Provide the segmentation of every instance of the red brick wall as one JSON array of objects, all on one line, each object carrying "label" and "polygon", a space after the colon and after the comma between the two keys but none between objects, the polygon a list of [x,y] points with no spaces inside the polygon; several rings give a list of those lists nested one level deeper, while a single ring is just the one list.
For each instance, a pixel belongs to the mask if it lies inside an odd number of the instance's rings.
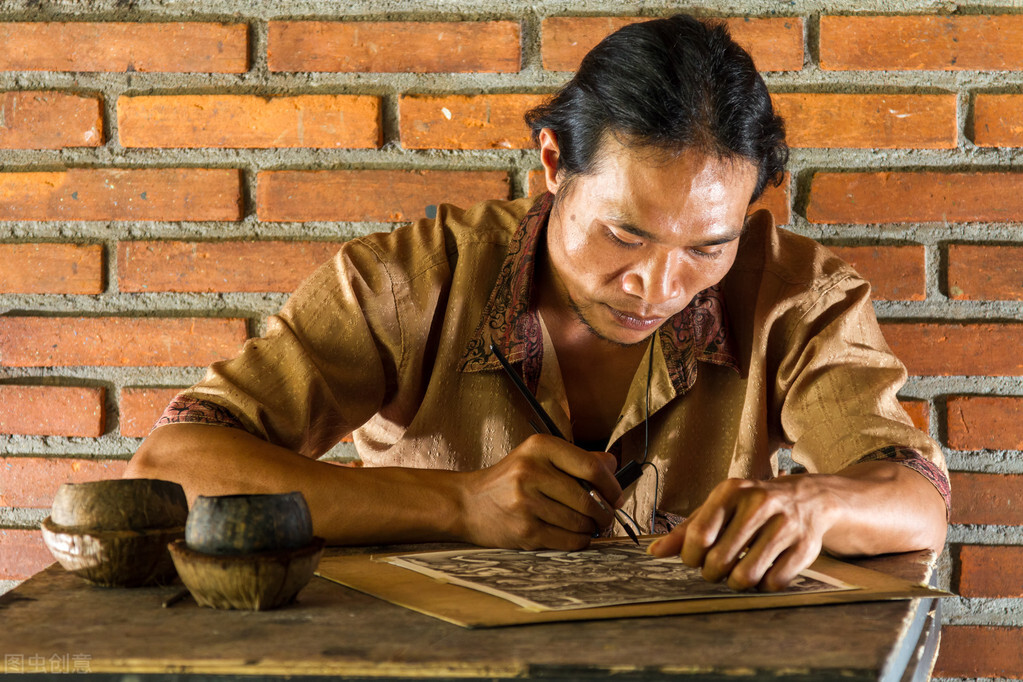
[{"label": "red brick wall", "polygon": [[[294,20],[276,7],[200,15],[169,5],[138,16],[124,9],[54,15],[29,3],[17,14],[0,14],[0,449],[0,581],[21,580],[49,562],[34,528],[60,482],[117,476],[173,390],[197,379],[208,362],[233,353],[296,284],[345,239],[419,216],[432,204],[524,195],[537,188],[539,162],[520,116],[568,78],[583,53],[607,32],[631,20],[629,4],[565,2],[552,14],[542,4],[505,0],[474,7],[470,15],[426,13],[413,4],[384,17],[368,3],[350,16],[333,15],[330,3],[305,2]],[[936,16],[933,3],[899,0],[885,16],[863,14],[858,2],[776,3],[737,0],[724,18],[761,67],[787,125],[793,152],[788,181],[762,200],[782,223],[833,246],[872,282],[886,335],[913,375],[902,395],[916,420],[945,446],[953,476],[955,507],[944,581],[963,598],[949,600],[938,676],[1023,677],[1023,574],[1023,419],[1023,265],[1023,176],[1016,163],[1023,135],[1023,13],[1018,9]]]}]

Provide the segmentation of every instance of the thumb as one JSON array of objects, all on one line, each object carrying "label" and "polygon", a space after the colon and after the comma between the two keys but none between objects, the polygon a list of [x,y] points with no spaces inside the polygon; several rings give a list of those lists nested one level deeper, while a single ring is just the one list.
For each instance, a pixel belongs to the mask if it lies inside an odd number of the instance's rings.
[{"label": "thumb", "polygon": [[613,454],[606,452],[594,452],[594,454],[605,468],[612,474],[617,470],[617,458]]}]

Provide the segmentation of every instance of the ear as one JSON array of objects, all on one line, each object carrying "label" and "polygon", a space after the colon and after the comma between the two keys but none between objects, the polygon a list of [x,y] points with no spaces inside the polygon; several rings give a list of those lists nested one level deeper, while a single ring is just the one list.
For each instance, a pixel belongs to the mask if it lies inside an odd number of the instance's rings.
[{"label": "ear", "polygon": [[545,184],[548,191],[553,194],[557,193],[560,182],[558,170],[560,152],[555,132],[548,128],[543,128],[540,133],[539,140],[541,160],[543,167]]}]

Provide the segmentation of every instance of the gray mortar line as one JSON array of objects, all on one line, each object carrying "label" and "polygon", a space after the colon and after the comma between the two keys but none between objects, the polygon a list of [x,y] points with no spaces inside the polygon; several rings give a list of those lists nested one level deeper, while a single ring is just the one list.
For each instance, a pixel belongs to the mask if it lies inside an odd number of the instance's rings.
[{"label": "gray mortar line", "polygon": [[[977,0],[944,1],[938,0],[845,0],[827,2],[820,0],[791,0],[782,4],[771,0],[691,0],[682,9],[677,2],[632,0],[619,2],[612,0],[591,0],[584,2],[561,0],[509,0],[498,3],[484,0],[347,0],[343,15],[395,19],[413,17],[440,19],[447,17],[491,18],[533,10],[543,16],[570,14],[575,15],[660,15],[685,10],[701,16],[712,15],[742,16],[747,14],[788,16],[816,12],[851,14],[946,14],[956,10],[962,13],[975,13],[1005,6]],[[317,16],[328,17],[339,15],[336,3],[326,0],[296,0],[259,3],[242,3],[223,0],[182,0],[169,5],[163,0],[140,0],[127,9],[117,0],[54,0],[38,8],[32,0],[5,0],[0,6],[0,12],[19,12],[34,19],[49,18],[63,14],[104,13],[109,19],[127,19],[141,15],[180,17],[194,12],[204,16],[244,11],[246,16],[264,18]]]}]

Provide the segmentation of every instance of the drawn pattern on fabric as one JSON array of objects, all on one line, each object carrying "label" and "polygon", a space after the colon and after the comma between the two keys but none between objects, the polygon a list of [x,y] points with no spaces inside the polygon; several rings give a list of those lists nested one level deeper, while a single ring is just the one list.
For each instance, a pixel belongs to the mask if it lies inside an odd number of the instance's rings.
[{"label": "drawn pattern on fabric", "polygon": [[[529,610],[548,611],[703,598],[749,597],[767,593],[733,590],[722,583],[711,583],[702,578],[699,570],[685,566],[678,557],[657,558],[645,553],[649,538],[638,548],[629,540],[596,544],[586,550],[574,552],[477,549],[410,554],[389,558],[387,562],[451,583],[478,590],[503,598]],[[830,592],[858,588],[817,572],[804,570],[787,589],[786,593]]]}]

